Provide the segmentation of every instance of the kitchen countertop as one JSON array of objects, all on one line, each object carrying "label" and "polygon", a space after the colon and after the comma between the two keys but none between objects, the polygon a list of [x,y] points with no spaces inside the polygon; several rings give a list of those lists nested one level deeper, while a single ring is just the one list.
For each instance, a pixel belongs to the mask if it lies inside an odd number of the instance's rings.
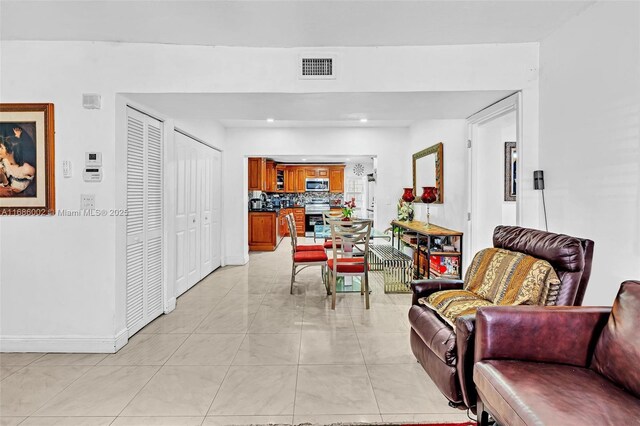
[{"label": "kitchen countertop", "polygon": [[264,208],[260,209],[249,209],[249,212],[264,212],[279,213],[280,211],[280,209],[272,208]]}]

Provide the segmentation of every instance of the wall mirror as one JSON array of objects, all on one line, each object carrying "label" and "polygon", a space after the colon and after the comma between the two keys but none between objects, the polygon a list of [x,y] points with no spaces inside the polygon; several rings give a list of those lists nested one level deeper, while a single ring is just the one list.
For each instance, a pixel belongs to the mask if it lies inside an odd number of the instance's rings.
[{"label": "wall mirror", "polygon": [[412,163],[413,171],[413,185],[415,198],[415,202],[421,202],[420,197],[422,193],[422,187],[429,186],[433,186],[437,188],[438,192],[438,197],[435,203],[443,203],[444,196],[443,175],[443,143],[441,142],[414,154]]}]

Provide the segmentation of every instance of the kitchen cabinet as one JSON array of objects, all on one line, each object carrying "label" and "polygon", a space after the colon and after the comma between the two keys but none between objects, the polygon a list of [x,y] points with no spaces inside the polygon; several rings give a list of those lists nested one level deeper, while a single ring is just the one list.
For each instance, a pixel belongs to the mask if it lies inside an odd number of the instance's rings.
[{"label": "kitchen cabinet", "polygon": [[274,161],[266,160],[266,167],[265,190],[267,192],[276,192],[276,167]]},{"label": "kitchen cabinet", "polygon": [[286,170],[285,166],[277,165],[275,167],[275,191],[278,192],[285,192],[285,178]]},{"label": "kitchen cabinet", "polygon": [[344,166],[333,166],[328,168],[330,183],[329,181],[330,193],[344,193]]},{"label": "kitchen cabinet", "polygon": [[280,221],[281,235],[284,236],[290,236],[287,222],[285,216],[291,212],[293,210],[289,209],[281,209],[280,212]]},{"label": "kitchen cabinet", "polygon": [[274,251],[279,243],[282,237],[279,221],[282,217],[275,212],[249,212],[249,247],[250,251]]},{"label": "kitchen cabinet", "polygon": [[305,231],[305,212],[304,208],[300,207],[301,208],[293,208],[294,220],[295,218],[296,233],[298,237],[304,237]]},{"label": "kitchen cabinet", "polygon": [[248,158],[248,190],[253,191],[259,190],[260,191],[265,191],[266,189],[265,180],[266,182],[266,158]]},{"label": "kitchen cabinet", "polygon": [[317,169],[313,168],[307,168],[306,167],[305,172],[306,177],[317,177]]},{"label": "kitchen cabinet", "polygon": [[306,189],[306,180],[305,169],[302,167],[297,167],[296,170],[296,189],[295,191],[299,193],[304,193]]},{"label": "kitchen cabinet", "polygon": [[294,167],[288,166],[287,166],[285,170],[285,192],[289,193],[296,192],[296,171]]},{"label": "kitchen cabinet", "polygon": [[318,168],[317,171],[317,177],[329,177],[329,169],[327,168]]}]

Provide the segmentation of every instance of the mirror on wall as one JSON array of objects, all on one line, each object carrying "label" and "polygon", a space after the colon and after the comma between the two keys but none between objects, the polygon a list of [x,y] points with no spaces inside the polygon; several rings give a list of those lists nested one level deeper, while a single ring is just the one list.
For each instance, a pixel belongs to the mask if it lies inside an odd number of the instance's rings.
[{"label": "mirror on wall", "polygon": [[420,197],[422,193],[422,187],[431,186],[438,188],[438,197],[435,203],[442,203],[444,198],[443,173],[443,143],[441,142],[414,154],[413,155],[413,182],[414,194],[416,197],[415,202],[421,202]]}]

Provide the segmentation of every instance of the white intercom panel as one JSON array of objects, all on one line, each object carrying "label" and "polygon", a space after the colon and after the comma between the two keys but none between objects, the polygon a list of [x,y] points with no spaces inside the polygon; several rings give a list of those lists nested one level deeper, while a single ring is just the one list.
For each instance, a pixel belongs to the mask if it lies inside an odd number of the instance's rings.
[{"label": "white intercom panel", "polygon": [[86,182],[101,182],[102,180],[102,168],[100,167],[85,167],[83,173],[85,183]]},{"label": "white intercom panel", "polygon": [[102,166],[102,153],[98,152],[86,152],[85,155],[85,165],[88,166]]},{"label": "white intercom panel", "polygon": [[102,153],[98,152],[85,152],[85,167],[83,171],[84,182],[102,182]]}]

